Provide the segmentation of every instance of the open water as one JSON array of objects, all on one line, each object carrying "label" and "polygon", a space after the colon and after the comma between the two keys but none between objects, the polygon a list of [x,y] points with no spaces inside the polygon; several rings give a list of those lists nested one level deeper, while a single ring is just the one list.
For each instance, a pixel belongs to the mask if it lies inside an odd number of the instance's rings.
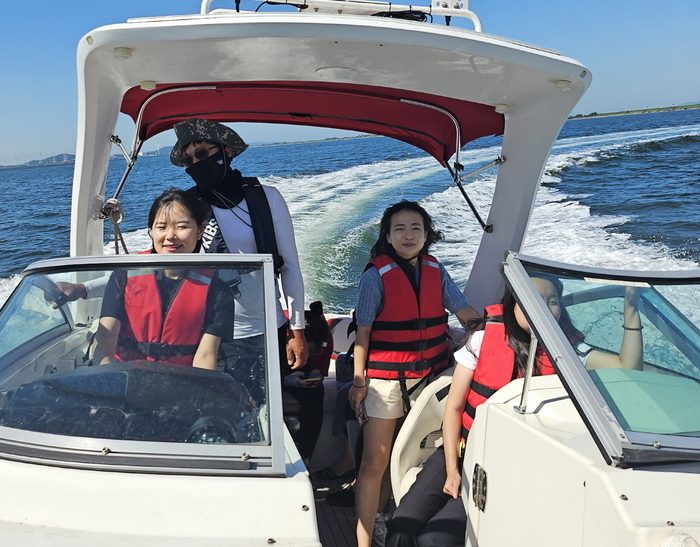
[{"label": "open water", "polygon": [[[527,253],[561,261],[611,267],[663,270],[700,268],[700,109],[676,112],[573,120],[566,123],[549,158],[523,250]],[[356,282],[366,262],[383,209],[401,198],[419,200],[433,216],[447,238],[433,249],[460,285],[465,282],[480,239],[480,229],[448,174],[436,161],[410,146],[381,137],[251,147],[234,162],[245,175],[258,176],[265,183],[277,186],[285,197],[293,217],[307,291],[307,300],[322,299],[327,310],[344,311],[354,307]],[[17,274],[31,261],[67,255],[73,166],[0,169],[0,303],[17,283]],[[123,227],[129,247],[135,251],[147,247],[146,216],[152,199],[167,187],[190,187],[189,176],[170,164],[166,156],[140,158],[121,197],[126,213]],[[494,159],[500,151],[500,138],[486,138],[466,146],[461,157],[467,171]],[[495,183],[495,168],[468,182],[467,191],[485,219]],[[107,195],[112,192],[125,166],[122,160],[111,161]]]}]

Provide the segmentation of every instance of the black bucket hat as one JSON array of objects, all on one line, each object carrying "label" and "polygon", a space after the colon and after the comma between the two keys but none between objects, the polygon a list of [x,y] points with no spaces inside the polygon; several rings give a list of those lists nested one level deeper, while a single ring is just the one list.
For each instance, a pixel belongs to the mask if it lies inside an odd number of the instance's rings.
[{"label": "black bucket hat", "polygon": [[246,150],[248,146],[236,132],[225,125],[205,119],[199,118],[193,118],[177,123],[173,127],[177,137],[177,141],[170,154],[170,159],[173,164],[180,167],[184,167],[186,165],[182,157],[183,152],[186,147],[193,142],[206,141],[232,148],[233,153],[231,158],[234,158]]}]

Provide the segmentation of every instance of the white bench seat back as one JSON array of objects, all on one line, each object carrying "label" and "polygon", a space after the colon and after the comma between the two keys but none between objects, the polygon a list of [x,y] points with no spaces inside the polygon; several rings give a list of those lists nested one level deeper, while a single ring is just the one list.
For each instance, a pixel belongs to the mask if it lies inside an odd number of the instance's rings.
[{"label": "white bench seat back", "polygon": [[391,481],[394,499],[397,505],[413,483],[422,463],[436,450],[434,445],[422,447],[423,441],[429,434],[441,429],[442,421],[448,388],[451,382],[453,369],[449,368],[425,387],[414,403],[399,432],[393,446],[390,465]]}]

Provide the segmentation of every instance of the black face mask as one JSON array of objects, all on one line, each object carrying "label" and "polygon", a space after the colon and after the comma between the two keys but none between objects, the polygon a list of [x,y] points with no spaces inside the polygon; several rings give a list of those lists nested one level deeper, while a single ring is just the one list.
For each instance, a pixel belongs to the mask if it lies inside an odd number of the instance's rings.
[{"label": "black face mask", "polygon": [[194,163],[186,169],[187,174],[192,178],[196,185],[198,190],[205,193],[209,192],[214,188],[219,187],[226,177],[230,160],[224,155],[224,150],[220,147],[218,151],[209,157]]}]

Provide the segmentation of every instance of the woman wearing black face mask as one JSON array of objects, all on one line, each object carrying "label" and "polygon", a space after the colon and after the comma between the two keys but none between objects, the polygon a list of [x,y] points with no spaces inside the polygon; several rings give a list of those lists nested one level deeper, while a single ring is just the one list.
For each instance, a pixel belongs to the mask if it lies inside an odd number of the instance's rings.
[{"label": "woman wearing black face mask", "polygon": [[235,172],[229,169],[229,164],[232,158],[231,156],[227,156],[226,148],[231,148],[204,141],[189,144],[186,150],[190,150],[182,156],[190,163],[186,171],[194,181],[199,193],[206,193],[211,192],[218,187],[219,191],[224,190],[226,186],[224,183],[228,174]]},{"label": "woman wearing black face mask", "polygon": [[178,166],[185,167],[187,172],[196,184],[196,193],[209,204],[221,208],[229,208],[237,206],[243,199],[242,184],[242,177],[239,171],[230,168],[231,160],[247,149],[247,145],[236,132],[226,126],[204,119],[191,119],[178,123],[174,127],[178,140],[170,155],[171,162]]},{"label": "woman wearing black face mask", "polygon": [[[261,185],[256,178],[243,177],[239,171],[230,167],[231,160],[243,152],[248,146],[236,132],[224,125],[204,119],[189,119],[173,125],[178,140],[170,154],[171,161],[175,166],[184,167],[197,186],[191,190],[212,207],[212,212],[202,238],[202,247],[207,252],[251,253],[266,252],[275,255],[276,270],[282,283],[289,320],[285,316],[277,298],[277,320],[280,351],[280,363],[284,375],[303,366],[307,357],[307,346],[304,334],[304,289],[291,217],[284,199],[275,187]],[[257,282],[248,276],[242,276],[235,311],[234,344],[222,344],[226,360],[232,374],[245,383],[254,398],[263,400],[265,391],[265,371],[260,369],[259,362],[264,353],[264,323],[263,304],[257,296]]]}]

